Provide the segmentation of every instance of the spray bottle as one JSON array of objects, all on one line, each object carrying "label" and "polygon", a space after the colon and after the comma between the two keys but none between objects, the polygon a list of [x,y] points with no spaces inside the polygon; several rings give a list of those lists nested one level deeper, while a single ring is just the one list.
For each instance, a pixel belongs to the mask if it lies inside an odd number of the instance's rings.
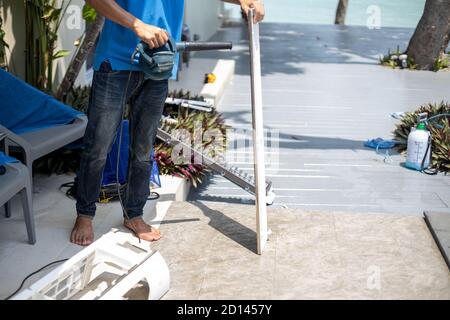
[{"label": "spray bottle", "polygon": [[412,129],[408,137],[407,153],[407,157],[406,161],[405,166],[411,169],[422,171],[428,168],[430,164],[431,160],[431,136],[428,130],[424,119],[420,119],[417,127]]}]

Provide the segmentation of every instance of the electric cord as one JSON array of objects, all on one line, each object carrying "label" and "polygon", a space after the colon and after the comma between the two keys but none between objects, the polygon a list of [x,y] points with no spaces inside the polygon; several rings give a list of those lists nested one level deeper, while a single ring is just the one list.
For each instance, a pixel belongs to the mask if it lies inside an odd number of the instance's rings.
[{"label": "electric cord", "polygon": [[[421,168],[420,172],[424,173],[428,175],[436,175],[438,174],[438,170],[437,169],[433,170],[429,168],[425,168],[425,164],[427,156],[428,156],[429,152],[431,152],[432,140],[431,132],[429,128],[429,124],[428,121],[433,119],[434,118],[438,118],[438,116],[434,116],[426,121],[426,126],[430,133],[428,141],[427,149],[421,163]],[[438,115],[441,116],[443,115]]]},{"label": "electric cord", "polygon": [[[399,144],[401,143],[395,140],[390,140],[392,141],[382,141],[382,142],[377,144],[376,149],[376,153],[381,155],[380,151],[379,150],[380,148],[389,147],[392,144],[390,143],[395,143],[394,146],[397,144]],[[384,156],[385,156],[384,161],[386,163],[392,163],[393,161],[389,152],[389,149],[387,148],[386,149]]]},{"label": "electric cord", "polygon": [[[67,182],[69,183],[65,183],[61,185],[60,184],[59,190],[65,194],[68,198],[72,200],[76,200],[76,196],[75,191],[74,182]],[[68,189],[64,192],[63,189],[66,188]]]},{"label": "electric cord", "polygon": [[[116,172],[116,181],[117,191],[120,203],[125,216],[127,220],[130,220],[128,213],[123,202],[122,195],[120,191],[121,183],[120,185],[119,177],[120,155],[123,133],[123,121],[125,120],[126,114],[127,97],[128,93],[128,88],[130,84],[133,71],[130,69],[125,91],[123,95],[121,104],[123,109],[122,110],[122,117],[120,125],[120,129],[118,147],[117,157]],[[131,65],[135,64],[134,63],[135,54],[133,54],[130,61]],[[139,244],[141,241],[139,235],[134,231],[135,236],[139,239]],[[159,199],[160,195],[156,193],[156,199]],[[127,191],[128,194],[128,188]]]},{"label": "electric cord", "polygon": [[[128,213],[123,202],[122,195],[120,191],[121,185],[119,179],[120,157],[123,134],[123,122],[126,116],[126,110],[128,90],[131,81],[132,71],[130,69],[125,91],[123,95],[121,104],[122,106],[122,120],[121,118],[119,137],[117,157],[116,172],[116,182],[117,192],[122,209],[127,220],[130,220]],[[138,239],[141,244],[141,239],[137,233],[138,232],[133,232]],[[133,64],[134,54],[131,59],[131,64]],[[156,199],[159,199],[159,194],[156,194]],[[128,193],[128,188],[126,192]]]},{"label": "electric cord", "polygon": [[[126,110],[126,103],[128,92],[128,88],[131,82],[132,70],[130,70],[124,93],[122,97],[121,106],[122,104],[122,115],[120,125],[120,129],[118,147],[117,157],[116,170],[116,186],[120,204],[125,215],[127,220],[130,220],[129,217],[128,213],[124,205],[122,197],[120,188],[121,186],[119,179],[120,158],[120,154],[122,142],[123,134],[123,121],[125,120]],[[141,240],[138,236],[139,242]]]},{"label": "electric cord", "polygon": [[70,259],[61,259],[63,260],[58,260],[50,263],[41,268],[25,277],[22,282],[18,289],[11,294],[3,300],[8,300],[18,293],[22,288],[27,280],[34,275],[42,271],[48,267],[57,264],[62,263]]},{"label": "electric cord", "polygon": [[[99,200],[97,201],[104,203],[115,200],[119,199],[117,191],[116,183],[112,183],[114,184],[105,185],[101,187]],[[76,187],[74,181],[65,183],[60,186],[59,189],[62,192],[69,198],[76,201]],[[149,196],[146,200],[157,200],[160,198],[160,194],[154,191],[151,191]],[[121,184],[120,188],[122,193],[126,190],[126,184]],[[67,188],[67,190],[63,191],[64,188]]]},{"label": "electric cord", "polygon": [[424,168],[427,156],[430,151],[431,147],[431,135],[430,137],[426,152],[421,164],[421,172],[426,174],[429,175],[436,175],[438,174],[438,170],[437,169],[433,170],[429,168]]},{"label": "electric cord", "polygon": [[431,117],[425,120],[424,122],[428,125],[428,122],[432,121],[433,119],[433,122],[435,118],[436,119],[443,117],[450,117],[450,114],[445,113],[443,114],[439,114]]}]

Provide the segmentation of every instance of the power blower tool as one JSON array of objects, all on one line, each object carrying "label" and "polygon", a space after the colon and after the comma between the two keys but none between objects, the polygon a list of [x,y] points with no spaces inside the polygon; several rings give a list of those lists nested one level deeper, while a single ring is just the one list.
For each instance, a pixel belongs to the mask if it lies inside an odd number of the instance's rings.
[{"label": "power blower tool", "polygon": [[171,78],[173,68],[176,63],[177,53],[184,52],[195,51],[232,50],[232,42],[184,42],[176,43],[173,38],[169,38],[168,42],[162,47],[151,49],[148,44],[142,41],[138,44],[132,56],[132,63],[139,66],[144,73],[145,79],[151,79],[157,81],[169,79]]}]

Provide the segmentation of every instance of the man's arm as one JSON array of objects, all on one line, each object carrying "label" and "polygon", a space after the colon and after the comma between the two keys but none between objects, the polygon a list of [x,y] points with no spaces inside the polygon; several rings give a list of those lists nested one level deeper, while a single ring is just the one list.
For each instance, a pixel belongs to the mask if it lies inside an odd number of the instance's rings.
[{"label": "man's arm", "polygon": [[163,46],[167,42],[169,37],[167,31],[164,30],[155,26],[146,24],[125,10],[113,0],[86,0],[99,13],[108,19],[133,31],[136,35],[150,46],[150,48],[155,48]]},{"label": "man's arm", "polygon": [[240,5],[243,12],[247,15],[251,7],[255,9],[255,20],[254,18],[255,23],[257,23],[263,20],[265,15],[265,9],[262,0],[223,0],[221,1]]}]

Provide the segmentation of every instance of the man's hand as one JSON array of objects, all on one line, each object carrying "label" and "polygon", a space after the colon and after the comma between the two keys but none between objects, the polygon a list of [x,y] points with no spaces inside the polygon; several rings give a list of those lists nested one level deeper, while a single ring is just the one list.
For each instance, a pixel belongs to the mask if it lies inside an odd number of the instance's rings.
[{"label": "man's hand", "polygon": [[255,9],[254,22],[257,23],[263,20],[265,15],[265,10],[264,6],[262,2],[258,0],[240,0],[241,9],[242,9],[246,16],[247,15],[248,15],[249,10],[253,8]]},{"label": "man's hand", "polygon": [[133,26],[133,30],[138,37],[149,45],[150,49],[158,48],[164,45],[168,42],[169,38],[167,31],[155,26],[146,24],[140,20],[136,20]]},{"label": "man's hand", "polygon": [[97,12],[114,22],[134,31],[136,35],[150,46],[151,49],[163,46],[168,41],[169,37],[168,33],[164,30],[154,26],[146,24],[125,10],[114,0],[87,0],[88,3],[97,10]]}]

